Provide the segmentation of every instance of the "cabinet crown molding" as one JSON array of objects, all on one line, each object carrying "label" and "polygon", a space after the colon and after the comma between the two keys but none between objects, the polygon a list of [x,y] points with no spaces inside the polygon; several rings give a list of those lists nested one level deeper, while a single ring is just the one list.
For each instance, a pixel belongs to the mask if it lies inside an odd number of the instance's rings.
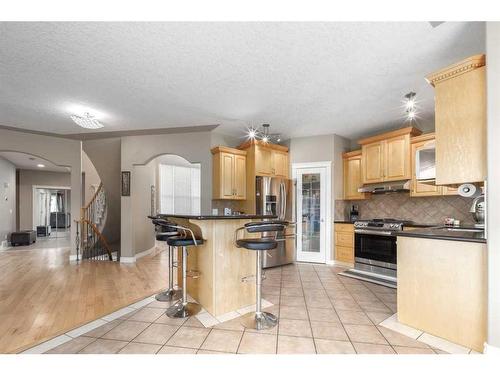
[{"label": "cabinet crown molding", "polygon": [[362,155],[362,151],[360,148],[359,150],[350,151],[348,152],[344,152],[342,155],[344,159],[352,157],[360,156]]},{"label": "cabinet crown molding", "polygon": [[246,151],[238,149],[228,147],[224,146],[218,146],[211,149],[211,153],[214,154],[221,152],[223,152],[240,155],[246,155],[247,153]]},{"label": "cabinet crown molding", "polygon": [[415,143],[428,141],[436,139],[435,138],[435,133],[433,132],[429,133],[426,133],[418,136],[412,137],[410,141],[412,144]]},{"label": "cabinet crown molding", "polygon": [[271,143],[267,143],[262,141],[253,139],[254,140],[249,140],[245,142],[244,142],[238,146],[238,149],[242,150],[250,147],[253,145],[258,145],[258,146],[267,148],[277,150],[277,151],[288,152],[288,147]]},{"label": "cabinet crown molding", "polygon": [[421,135],[423,133],[420,129],[413,127],[406,127],[392,131],[383,133],[373,136],[365,138],[358,140],[358,144],[363,145],[368,144],[379,141],[408,134],[411,136],[409,137]]},{"label": "cabinet crown molding", "polygon": [[428,75],[426,78],[427,82],[434,86],[439,83],[444,81],[466,73],[486,65],[486,54],[477,54],[469,57],[461,61],[451,65],[436,72]]}]

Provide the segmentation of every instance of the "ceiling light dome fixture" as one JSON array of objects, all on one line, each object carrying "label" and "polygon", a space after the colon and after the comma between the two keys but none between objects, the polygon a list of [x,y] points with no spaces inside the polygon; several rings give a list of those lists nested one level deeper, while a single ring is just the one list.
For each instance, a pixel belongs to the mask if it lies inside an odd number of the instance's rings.
[{"label": "ceiling light dome fixture", "polygon": [[274,133],[270,133],[270,124],[263,124],[258,128],[252,128],[254,127],[247,128],[247,138],[251,140],[259,140],[265,143],[277,143],[281,142],[281,135]]},{"label": "ceiling light dome fixture", "polygon": [[86,112],[83,116],[73,115],[70,116],[73,121],[78,125],[81,127],[88,129],[98,129],[103,127],[103,125],[93,116],[90,113]]},{"label": "ceiling light dome fixture", "polygon": [[415,97],[416,97],[416,93],[414,92],[410,92],[404,96],[404,100],[403,100],[405,108],[406,113],[407,121],[412,121],[416,119],[417,115],[417,103]]}]

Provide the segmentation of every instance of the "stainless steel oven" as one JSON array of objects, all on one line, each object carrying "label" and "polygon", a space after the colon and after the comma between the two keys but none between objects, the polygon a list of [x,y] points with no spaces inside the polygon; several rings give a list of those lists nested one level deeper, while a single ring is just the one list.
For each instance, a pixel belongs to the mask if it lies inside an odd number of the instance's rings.
[{"label": "stainless steel oven", "polygon": [[355,268],[358,269],[383,275],[396,277],[397,261],[397,255],[396,236],[392,231],[361,229],[355,229]]},{"label": "stainless steel oven", "polygon": [[354,251],[355,259],[354,268],[340,273],[343,275],[379,284],[395,288],[397,284],[397,232],[403,230],[403,225],[409,224],[409,222],[391,219],[374,219],[372,220],[359,220],[354,223]]}]

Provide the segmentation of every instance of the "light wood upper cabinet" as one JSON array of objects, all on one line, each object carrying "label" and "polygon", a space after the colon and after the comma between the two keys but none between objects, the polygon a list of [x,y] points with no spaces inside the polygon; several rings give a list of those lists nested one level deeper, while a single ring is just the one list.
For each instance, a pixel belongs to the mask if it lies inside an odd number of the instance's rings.
[{"label": "light wood upper cabinet", "polygon": [[384,175],[383,162],[384,164],[384,145],[383,141],[376,142],[362,146],[362,162],[364,167],[363,170],[363,183],[374,183],[383,181]]},{"label": "light wood upper cabinet", "polygon": [[235,169],[234,178],[234,184],[235,194],[237,199],[246,199],[246,156],[242,155],[236,154],[234,158],[235,160],[235,164],[234,171]]},{"label": "light wood upper cabinet", "polygon": [[481,182],[485,180],[487,175],[486,154],[486,78],[485,55],[475,55],[430,75],[426,79],[435,89],[435,122],[436,144],[436,185],[455,185],[472,182]]},{"label": "light wood upper cabinet", "polygon": [[275,176],[287,178],[288,176],[288,154],[289,153],[276,150],[273,150],[272,154],[273,156],[273,163],[272,165],[273,173]]},{"label": "light wood upper cabinet", "polygon": [[361,149],[356,151],[348,152],[343,154],[344,197],[344,199],[349,200],[366,199],[368,195],[365,193],[359,193],[358,190],[362,185],[362,162]]},{"label": "light wood upper cabinet", "polygon": [[410,141],[411,137],[421,134],[421,131],[412,127],[408,127],[375,136],[363,139],[357,142],[362,146],[363,183],[366,184],[411,179],[411,156]]},{"label": "light wood upper cabinet", "polygon": [[441,187],[437,186],[433,184],[426,184],[419,182],[416,178],[416,153],[421,149],[426,147],[429,143],[434,141],[434,133],[427,135],[427,134],[419,137],[415,137],[412,141],[411,148],[411,158],[412,180],[410,194],[410,196],[414,197],[425,196],[437,196],[441,195]]},{"label": "light wood upper cabinet", "polygon": [[239,146],[239,149],[246,150],[249,152],[249,157],[254,157],[255,173],[256,176],[267,176],[288,178],[289,173],[288,154],[288,148],[283,146],[257,141],[249,141]]},{"label": "light wood upper cabinet", "polygon": [[431,143],[435,141],[435,133],[428,133],[423,135],[412,138],[411,143],[411,159],[412,179],[412,183],[410,193],[410,197],[436,196],[447,195],[458,195],[458,190],[454,188],[449,188],[445,186],[439,186],[432,182],[424,183],[419,182],[416,178],[416,163],[415,165],[417,151],[427,146]]},{"label": "light wood upper cabinet", "polygon": [[273,156],[272,149],[257,145],[255,147],[255,166],[257,175],[264,175],[269,176],[273,174]]},{"label": "light wood upper cabinet", "polygon": [[409,155],[410,147],[410,137],[406,135],[395,137],[388,139],[384,142],[385,153],[384,166],[385,172],[384,177],[384,181],[396,181],[410,178],[411,176],[410,153]]},{"label": "light wood upper cabinet", "polygon": [[213,199],[240,200],[246,199],[246,151],[239,150],[220,146],[211,150],[213,155]]}]

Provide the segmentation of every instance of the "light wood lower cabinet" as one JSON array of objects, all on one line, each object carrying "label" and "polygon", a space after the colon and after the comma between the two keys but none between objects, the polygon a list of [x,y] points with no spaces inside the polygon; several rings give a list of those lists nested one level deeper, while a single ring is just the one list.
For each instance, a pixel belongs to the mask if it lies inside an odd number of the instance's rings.
[{"label": "light wood lower cabinet", "polygon": [[244,151],[220,146],[212,149],[213,159],[213,199],[234,200],[246,200],[246,151]]},{"label": "light wood lower cabinet", "polygon": [[350,264],[354,263],[354,228],[353,224],[337,223],[334,224],[335,242],[335,260],[341,262]]},{"label": "light wood lower cabinet", "polygon": [[398,321],[402,323],[466,347],[482,352],[486,340],[487,324],[487,249],[485,243],[466,242],[406,237],[398,236],[397,241],[397,271],[398,275],[397,302]]}]

